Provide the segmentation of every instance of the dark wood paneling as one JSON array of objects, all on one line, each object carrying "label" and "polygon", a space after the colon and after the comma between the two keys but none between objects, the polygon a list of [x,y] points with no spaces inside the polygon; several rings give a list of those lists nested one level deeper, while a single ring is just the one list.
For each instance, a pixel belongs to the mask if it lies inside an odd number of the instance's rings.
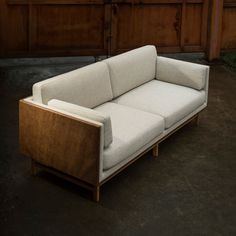
[{"label": "dark wood paneling", "polygon": [[210,1],[210,6],[209,25],[208,41],[208,45],[207,56],[209,61],[212,61],[219,58],[220,54],[221,43],[222,25],[223,6],[224,0],[216,0],[214,1]]},{"label": "dark wood paneling", "polygon": [[28,22],[27,15],[27,8],[23,6],[15,6],[11,8],[9,8],[7,13],[8,23],[5,28],[5,32],[6,36],[10,35],[10,37],[6,37],[5,40],[6,46],[8,50],[13,51],[19,51],[24,50],[26,49],[27,37],[28,32],[27,31],[27,20]]},{"label": "dark wood paneling", "polygon": [[153,44],[157,46],[159,52],[180,52],[207,51],[209,59],[219,57],[220,46],[224,49],[229,49],[236,48],[236,0],[225,0],[223,14],[217,15],[218,7],[209,7],[209,4],[222,7],[222,4],[217,5],[221,0],[212,1],[208,0],[116,0],[110,1],[106,0],[0,0],[0,56],[52,56],[75,55],[97,55],[116,54],[125,51],[147,44]]},{"label": "dark wood paneling", "polygon": [[134,48],[147,44],[153,44],[157,46],[159,52],[179,52],[200,51],[204,51],[206,47],[206,39],[207,27],[206,23],[208,12],[208,1],[195,1],[173,0],[169,1],[149,0],[144,0],[140,1],[136,0],[128,0],[124,2],[117,1],[113,4],[112,11],[112,54],[115,54]]},{"label": "dark wood paneling", "polygon": [[0,18],[0,41],[2,45],[0,52],[0,56],[15,56],[19,55],[24,56],[79,55],[106,55],[109,49],[107,39],[109,35],[110,6],[105,5],[102,0],[94,0],[90,1],[84,0],[71,0],[67,2],[63,0],[38,0],[34,1],[14,0],[0,0],[1,15]]},{"label": "dark wood paneling", "polygon": [[236,0],[232,1],[233,0],[229,0],[224,2],[223,18],[222,29],[222,43],[221,45],[223,49],[231,49],[236,48]]},{"label": "dark wood paneling", "polygon": [[0,0],[0,44],[1,42],[0,49],[0,55],[4,54],[5,51],[11,52],[15,54],[20,53],[21,53],[27,49],[27,38],[28,32],[27,28],[28,20],[27,14],[28,16],[28,11],[26,6],[13,6],[10,8],[7,7],[4,1],[5,0]]},{"label": "dark wood paneling", "polygon": [[116,29],[114,30],[112,35],[117,39],[114,40],[115,44],[113,44],[113,52],[119,51],[126,50],[137,47],[147,44],[154,44],[160,47],[174,47],[179,45],[180,37],[180,6],[178,5],[171,6],[165,5],[158,6],[154,5],[133,5],[135,6],[129,5],[124,4],[122,5],[113,6],[116,8],[113,12],[114,21],[112,29]]},{"label": "dark wood paneling", "polygon": [[203,8],[202,4],[187,4],[186,9],[186,15],[185,13],[186,21],[185,31],[184,40],[184,45],[188,45],[197,46],[201,45],[201,37],[202,27],[201,29],[202,22]]},{"label": "dark wood paneling", "polygon": [[101,53],[104,53],[105,47],[104,48],[103,33],[104,29],[103,25],[104,19],[104,9],[103,5],[91,5],[87,6],[83,5],[72,5],[68,6],[58,5],[54,6],[50,5],[51,6],[35,6],[33,9],[32,18],[31,20],[33,25],[32,30],[32,41],[31,43],[33,51],[50,50],[48,51],[61,50],[65,50],[67,51],[77,49],[97,50],[101,50]]}]

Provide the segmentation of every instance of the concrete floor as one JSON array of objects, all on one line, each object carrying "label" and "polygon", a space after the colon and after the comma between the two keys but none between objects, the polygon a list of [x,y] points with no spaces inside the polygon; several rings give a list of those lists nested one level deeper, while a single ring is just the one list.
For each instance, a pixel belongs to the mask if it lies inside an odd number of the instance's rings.
[{"label": "concrete floor", "polygon": [[[64,235],[182,235],[201,235],[214,236],[223,235],[227,236],[236,235],[236,74],[222,65],[211,66],[209,100],[209,107],[201,114],[199,127],[188,125],[162,143],[160,147],[160,158],[153,159],[150,152],[102,187],[100,203],[92,202],[90,192],[44,172],[33,178],[30,174],[29,159],[21,155],[18,150],[18,100],[31,94],[31,88],[33,83],[57,74],[77,68],[82,64],[72,60],[60,60],[56,62],[44,63],[36,60],[23,62],[2,60],[0,70],[0,103],[1,107],[0,124],[0,141],[1,145],[0,168],[0,235],[53,235],[57,236]],[[89,63],[85,60],[83,64]]]}]

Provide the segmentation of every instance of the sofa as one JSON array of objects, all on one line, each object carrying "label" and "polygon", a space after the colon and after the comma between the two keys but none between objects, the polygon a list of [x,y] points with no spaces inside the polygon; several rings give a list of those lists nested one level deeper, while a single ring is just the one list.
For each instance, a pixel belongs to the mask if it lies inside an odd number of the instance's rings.
[{"label": "sofa", "polygon": [[189,122],[197,122],[199,113],[207,106],[209,70],[208,66],[171,59],[157,55],[156,48],[150,44],[81,68],[37,83],[33,85],[33,95],[19,101],[19,129],[20,149],[23,154],[30,157],[32,174],[36,174],[40,170],[45,170],[88,189],[92,191],[94,200],[99,202],[100,188],[103,184],[146,153],[151,150],[154,157],[157,157],[160,142]]}]

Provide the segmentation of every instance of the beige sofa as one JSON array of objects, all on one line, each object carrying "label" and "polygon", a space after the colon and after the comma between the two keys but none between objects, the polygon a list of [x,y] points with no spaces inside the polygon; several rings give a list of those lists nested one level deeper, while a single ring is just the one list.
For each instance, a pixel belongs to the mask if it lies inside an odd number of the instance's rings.
[{"label": "beige sofa", "polygon": [[153,155],[158,156],[158,144],[172,133],[187,123],[198,118],[198,113],[207,107],[209,66],[190,63],[158,56],[154,46],[145,46],[64,74],[33,84],[33,96],[20,101],[20,145],[22,152],[32,158],[32,172],[36,173],[38,169],[44,169],[89,189],[93,191],[94,200],[99,201],[99,194],[101,185],[141,156],[146,152],[153,149]]}]

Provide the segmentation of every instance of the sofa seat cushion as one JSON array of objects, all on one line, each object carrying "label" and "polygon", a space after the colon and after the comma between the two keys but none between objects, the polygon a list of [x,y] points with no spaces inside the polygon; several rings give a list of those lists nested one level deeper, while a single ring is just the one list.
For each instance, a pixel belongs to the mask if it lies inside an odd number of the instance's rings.
[{"label": "sofa seat cushion", "polygon": [[174,124],[182,119],[204,103],[205,101],[205,92],[182,86],[156,80],[153,80],[139,87],[134,89],[114,100],[118,104],[124,105],[138,109],[155,114],[162,116],[165,120],[165,127],[166,129],[170,127]]},{"label": "sofa seat cushion", "polygon": [[139,110],[125,106],[109,102],[99,106],[94,109],[98,111],[108,115],[111,117],[112,129],[113,137],[113,141],[108,148],[104,149],[103,158],[103,169],[106,170],[114,166],[130,156],[137,151],[143,146],[148,143],[164,131],[164,120],[162,117]]}]

